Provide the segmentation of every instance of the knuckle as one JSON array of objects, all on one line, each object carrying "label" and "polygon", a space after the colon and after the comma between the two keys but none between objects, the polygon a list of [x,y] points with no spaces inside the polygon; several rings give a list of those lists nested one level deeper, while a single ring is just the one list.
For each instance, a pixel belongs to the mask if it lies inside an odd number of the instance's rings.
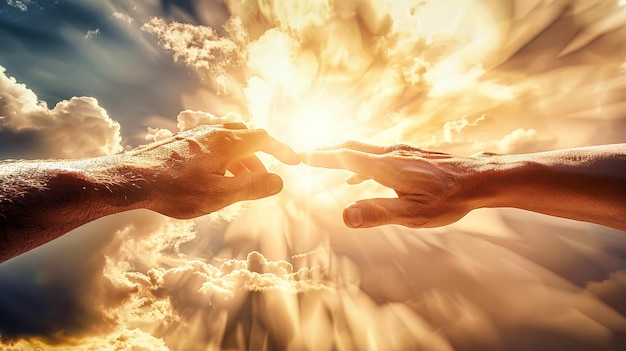
[{"label": "knuckle", "polygon": [[269,136],[269,132],[268,134],[267,130],[261,128],[250,130],[254,133],[257,134],[262,137],[267,137]]},{"label": "knuckle", "polygon": [[240,139],[238,135],[234,131],[230,130],[221,130],[220,133],[223,140],[227,142],[232,143]]},{"label": "knuckle", "polygon": [[220,148],[225,146],[226,147],[232,147],[235,143],[241,139],[236,132],[237,131],[226,129],[213,129],[208,132],[205,137],[206,137],[208,143],[208,139],[216,138],[214,139],[220,146]]},{"label": "knuckle", "polygon": [[389,146],[388,149],[389,152],[416,151],[421,151],[421,149],[411,146],[407,144],[394,144],[396,145]]},{"label": "knuckle", "polygon": [[494,152],[485,151],[481,151],[472,155],[471,157],[477,158],[481,158],[494,156],[498,155],[498,154]]},{"label": "knuckle", "polygon": [[391,146],[386,150],[386,154],[393,157],[400,159],[420,157],[423,152],[423,150],[408,145],[402,144]]},{"label": "knuckle", "polygon": [[247,129],[247,127],[244,123],[238,122],[230,122],[222,124],[224,125],[222,126],[227,129],[236,130]]}]

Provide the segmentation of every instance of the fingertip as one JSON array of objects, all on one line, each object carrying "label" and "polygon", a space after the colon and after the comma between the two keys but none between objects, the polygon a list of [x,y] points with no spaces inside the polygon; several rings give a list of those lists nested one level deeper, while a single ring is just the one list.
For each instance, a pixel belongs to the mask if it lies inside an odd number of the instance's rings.
[{"label": "fingertip", "polygon": [[306,151],[299,151],[298,150],[297,155],[299,159],[300,160],[305,163],[308,163],[311,157],[312,151],[308,150],[304,150]]},{"label": "fingertip", "polygon": [[286,153],[274,154],[272,155],[281,162],[288,165],[297,165],[301,163],[301,159],[294,153],[296,152],[292,153],[284,152]]},{"label": "fingertip", "polygon": [[275,174],[270,174],[268,175],[267,184],[267,192],[269,195],[273,195],[279,193],[283,188],[283,182],[281,177]]},{"label": "fingertip", "polygon": [[286,164],[291,165],[296,165],[300,164],[301,160],[298,154],[289,146],[275,139],[274,140],[276,144],[272,148],[273,150],[269,152],[280,161]]},{"label": "fingertip", "polygon": [[291,165],[297,165],[301,163],[301,159],[297,153],[293,150],[290,148],[285,158],[285,163]]},{"label": "fingertip", "polygon": [[345,208],[343,213],[344,221],[346,225],[352,228],[356,228],[361,227],[364,223],[363,210],[358,206],[354,205],[350,205]]}]

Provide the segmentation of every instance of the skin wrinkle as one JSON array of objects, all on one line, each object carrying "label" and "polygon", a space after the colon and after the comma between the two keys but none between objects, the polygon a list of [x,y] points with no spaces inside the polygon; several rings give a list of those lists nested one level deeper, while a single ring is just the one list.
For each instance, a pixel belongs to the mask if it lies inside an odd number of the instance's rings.
[{"label": "skin wrinkle", "polygon": [[[399,198],[383,198],[358,200],[348,205],[344,211],[344,220],[349,227],[369,227],[387,224],[399,224],[411,227],[436,227],[454,223],[472,210],[487,207],[512,207],[554,216],[597,223],[622,230],[626,230],[625,180],[623,170],[626,164],[626,144],[605,145],[545,152],[514,155],[497,155],[481,154],[477,157],[462,157],[426,151],[415,148],[411,150],[402,146],[380,147],[355,143],[350,143],[301,153],[304,162],[310,165],[329,168],[345,168],[360,176],[349,178],[350,185],[369,178],[395,191]],[[408,202],[411,213],[405,211]]]},{"label": "skin wrinkle", "polygon": [[[260,162],[252,153],[262,150],[289,164],[299,164],[299,159],[292,149],[260,130],[239,129],[232,131],[221,126],[202,126],[125,153],[83,160],[18,161],[0,166],[0,186],[5,189],[0,206],[0,215],[7,219],[4,229],[4,238],[0,244],[0,262],[43,244],[75,228],[98,218],[125,211],[142,208],[152,210],[174,218],[187,219],[213,212],[237,201],[258,199],[274,194],[282,189],[282,182],[278,176],[269,174],[258,166]],[[232,177],[225,177],[230,164],[241,162],[249,170]],[[279,187],[269,185],[277,181],[281,182]],[[249,168],[258,170],[250,173]]]}]

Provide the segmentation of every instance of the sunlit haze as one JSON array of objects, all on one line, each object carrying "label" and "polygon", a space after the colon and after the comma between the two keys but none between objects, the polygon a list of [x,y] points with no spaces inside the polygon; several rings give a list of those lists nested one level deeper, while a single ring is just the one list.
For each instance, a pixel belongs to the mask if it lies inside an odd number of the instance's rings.
[{"label": "sunlit haze", "polygon": [[[466,156],[479,152],[518,153],[626,142],[626,8],[623,0],[304,0],[292,1],[270,0],[56,0],[8,0],[0,5],[0,141],[4,158],[81,158],[121,152],[202,124],[243,121],[251,128],[261,128],[298,151],[353,139],[379,145],[404,144]],[[615,229],[512,209],[479,209],[450,226],[432,229],[412,229],[391,225],[367,229],[349,229],[341,220],[345,205],[364,198],[397,196],[371,179],[357,185],[347,185],[348,171],[284,165],[259,152],[268,169],[284,178],[284,190],[276,196],[237,204],[195,220],[180,221],[141,209],[100,219],[42,247],[0,265],[0,350],[616,350],[626,347],[626,234]]]}]

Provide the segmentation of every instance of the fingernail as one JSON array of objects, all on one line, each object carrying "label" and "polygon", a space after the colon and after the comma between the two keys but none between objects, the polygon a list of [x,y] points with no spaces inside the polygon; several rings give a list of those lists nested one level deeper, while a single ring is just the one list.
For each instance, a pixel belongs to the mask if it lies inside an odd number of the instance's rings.
[{"label": "fingernail", "polygon": [[357,207],[351,207],[347,209],[346,217],[346,221],[348,226],[353,227],[359,227],[364,224],[363,214],[361,209]]},{"label": "fingernail", "polygon": [[267,190],[269,194],[275,194],[281,191],[283,186],[283,183],[280,177],[276,176],[271,176],[267,184]]}]

